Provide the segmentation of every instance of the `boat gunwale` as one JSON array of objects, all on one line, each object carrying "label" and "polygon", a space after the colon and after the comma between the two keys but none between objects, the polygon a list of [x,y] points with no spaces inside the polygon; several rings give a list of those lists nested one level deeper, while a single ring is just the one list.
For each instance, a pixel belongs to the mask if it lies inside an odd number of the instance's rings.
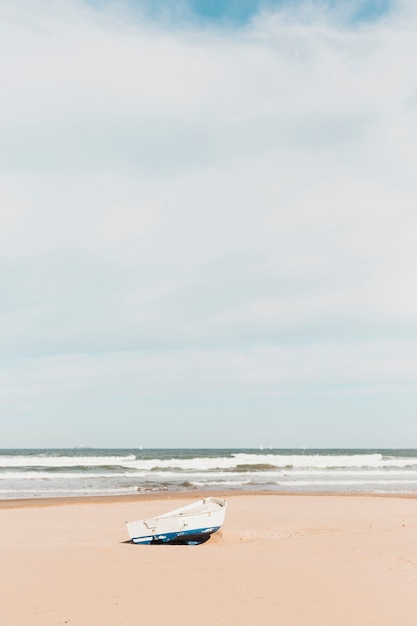
[{"label": "boat gunwale", "polygon": [[[170,511],[147,519],[149,520],[181,516],[182,517],[190,516],[213,513],[226,509],[227,505],[226,500],[209,497]],[[210,505],[215,505],[211,507]]]}]

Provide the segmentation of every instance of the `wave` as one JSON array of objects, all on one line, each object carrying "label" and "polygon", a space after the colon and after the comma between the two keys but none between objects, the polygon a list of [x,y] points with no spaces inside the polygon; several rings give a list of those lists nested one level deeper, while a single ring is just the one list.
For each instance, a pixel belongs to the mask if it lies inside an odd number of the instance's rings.
[{"label": "wave", "polygon": [[417,473],[417,467],[415,466],[410,467],[406,466],[398,469],[392,469],[387,467],[378,469],[366,468],[347,469],[343,468],[314,469],[310,468],[304,469],[287,471],[283,472],[285,475],[298,476],[312,476],[321,477],[334,475],[339,476],[356,476],[360,475],[379,476],[384,476],[405,475]]},{"label": "wave", "polygon": [[228,480],[240,480],[242,474],[258,477],[260,481],[270,478],[293,478],[299,485],[303,478],[310,478],[317,482],[334,478],[340,480],[350,477],[369,480],[375,476],[385,480],[395,477],[401,477],[409,479],[417,478],[417,469],[380,469],[358,469],[354,470],[339,469],[317,470],[313,469],[297,470],[284,470],[271,466],[237,466],[234,470],[208,471],[191,471],[187,472],[173,468],[146,470],[128,470],[122,471],[120,467],[109,470],[99,471],[102,467],[98,466],[85,472],[81,468],[73,469],[57,468],[52,471],[48,469],[0,469],[0,482],[6,480],[56,480],[65,479],[69,480],[84,479],[113,479],[117,478],[140,479],[165,480],[176,479],[185,480],[189,477],[194,479],[205,480],[221,479]]},{"label": "wave", "polygon": [[118,495],[129,494],[138,490],[135,486],[128,486],[130,487],[120,488],[108,487],[104,488],[94,487],[77,488],[73,487],[64,488],[60,487],[60,488],[53,487],[48,489],[36,490],[30,492],[26,489],[0,489],[0,497],[2,496],[6,499],[20,498],[27,499],[45,497],[56,497],[75,496]]},{"label": "wave", "polygon": [[399,458],[383,458],[381,454],[346,456],[320,455],[266,455],[237,453],[231,457],[198,457],[187,459],[153,459],[128,461],[122,465],[127,467],[145,470],[175,470],[190,471],[207,470],[218,471],[222,470],[247,471],[260,471],[277,470],[316,469],[326,470],[339,468],[362,469],[370,468],[379,469],[417,467],[417,457]]},{"label": "wave", "polygon": [[232,489],[282,491],[298,491],[391,492],[417,492],[417,451],[368,451],[301,451],[209,450],[205,451],[191,450],[103,450],[93,449],[89,451],[17,451],[13,454],[8,451],[0,451],[0,498],[23,497],[55,497],[61,495],[89,495],[130,493],[134,491],[152,491],[204,489]]},{"label": "wave", "polygon": [[307,480],[296,481],[288,480],[282,482],[278,481],[276,484],[284,486],[292,486],[296,487],[309,486],[324,487],[328,485],[336,486],[337,485],[341,486],[356,485],[356,486],[363,485],[393,485],[408,484],[417,486],[417,475],[414,479],[402,480],[375,480],[371,479],[351,480],[327,480],[320,483],[316,481],[312,480],[311,481]]},{"label": "wave", "polygon": [[194,487],[219,487],[223,488],[228,487],[233,487],[238,488],[247,485],[253,484],[252,480],[230,481],[225,480],[217,479],[219,480],[203,481],[198,481],[192,480],[191,483]]},{"label": "wave", "polygon": [[78,456],[51,456],[47,455],[31,456],[8,456],[4,455],[0,456],[0,468],[25,467],[77,467],[82,467],[107,466],[111,467],[118,466],[124,466],[129,463],[134,461],[136,457],[134,454],[125,456],[88,456],[84,457]]},{"label": "wave", "polygon": [[234,470],[238,472],[254,472],[261,471],[259,472],[269,471],[273,471],[279,469],[277,465],[269,464],[271,463],[254,463],[252,464],[237,464]]},{"label": "wave", "polygon": [[169,458],[138,458],[133,454],[118,456],[114,455],[108,456],[87,456],[55,455],[22,456],[4,455],[0,456],[0,469],[17,468],[48,468],[48,470],[70,468],[86,471],[90,468],[102,468],[110,471],[120,468],[131,470],[148,471],[219,471],[224,470],[242,472],[250,471],[299,470],[321,470],[326,471],[334,469],[374,469],[417,468],[417,456],[400,457],[384,456],[380,453],[366,454],[337,455],[333,454],[267,454],[241,453],[237,452],[227,456],[195,456],[188,458],[181,458],[173,456]]},{"label": "wave", "polygon": [[96,479],[101,478],[105,479],[122,477],[131,478],[138,478],[143,477],[147,474],[137,472],[133,473],[129,472],[85,472],[68,472],[56,471],[52,472],[48,471],[31,471],[0,471],[0,480],[47,480],[45,479],[53,480],[66,479],[70,480],[77,479]]}]

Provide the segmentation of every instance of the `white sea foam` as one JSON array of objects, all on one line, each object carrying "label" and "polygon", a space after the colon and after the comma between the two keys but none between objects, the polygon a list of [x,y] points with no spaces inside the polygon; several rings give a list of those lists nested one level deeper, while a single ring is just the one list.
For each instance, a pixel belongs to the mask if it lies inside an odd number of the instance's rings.
[{"label": "white sea foam", "polygon": [[417,465],[417,457],[400,458],[396,457],[383,457],[381,453],[348,455],[304,454],[264,454],[236,453],[230,456],[196,456],[192,458],[166,458],[138,459],[133,454],[122,456],[53,456],[49,455],[29,456],[22,456],[6,455],[0,456],[0,467],[46,467],[50,468],[69,467],[83,467],[110,466],[146,471],[175,468],[180,470],[193,471],[237,469],[238,467],[265,466],[273,466],[278,469],[291,468],[304,468],[328,470],[334,468],[377,468],[384,469]]},{"label": "white sea foam", "polygon": [[57,497],[72,496],[118,495],[130,493],[137,491],[137,487],[121,488],[105,488],[91,487],[81,488],[69,487],[67,488],[63,487],[57,488],[51,487],[53,488],[41,489],[28,492],[28,489],[0,489],[0,494],[4,499],[21,498]]},{"label": "white sea foam", "polygon": [[339,455],[281,455],[267,454],[263,455],[238,453],[230,457],[225,457],[181,459],[164,459],[134,460],[123,463],[124,466],[138,469],[151,470],[157,468],[176,468],[184,470],[202,470],[235,469],[239,467],[262,466],[273,466],[278,469],[291,468],[313,468],[327,470],[333,468],[386,468],[405,467],[415,464],[417,467],[417,458],[385,458],[380,454]]},{"label": "white sea foam", "polygon": [[0,458],[0,467],[47,467],[51,468],[58,467],[73,467],[116,466],[124,466],[135,459],[136,457],[132,455],[122,457],[114,456],[101,456],[93,457],[87,456],[83,457],[79,456],[52,456],[48,455],[30,456],[11,456],[2,455]]},{"label": "white sea foam", "polygon": [[306,486],[316,486],[321,483],[322,487],[329,485],[351,486],[372,485],[400,485],[404,484],[415,485],[417,488],[417,475],[416,478],[407,480],[379,480],[369,479],[347,480],[326,480],[320,483],[314,480],[303,480],[297,481],[287,480],[281,482],[277,481],[278,485],[299,487]]},{"label": "white sea foam", "polygon": [[0,453],[0,498],[68,495],[129,493],[134,490],[157,491],[162,489],[217,488],[326,491],[417,492],[417,452],[383,454],[379,451],[367,453],[358,452],[349,454],[341,452],[289,453],[279,451],[253,452],[243,451],[229,452],[215,451],[190,453],[186,451],[149,451],[132,454],[129,449],[116,455],[111,451],[96,451],[88,453],[43,451],[38,454]]},{"label": "white sea foam", "polygon": [[[367,470],[348,471],[342,469],[322,471],[308,470],[303,471],[289,470],[265,470],[261,472],[252,471],[238,472],[231,471],[203,472],[189,472],[190,478],[208,482],[215,475],[217,479],[224,480],[228,479],[238,483],[245,477],[250,476],[257,477],[261,482],[272,478],[299,477],[294,483],[301,484],[303,478],[311,477],[316,484],[321,479],[329,482],[332,476],[344,482],[346,477],[360,477],[368,481],[375,477],[381,477],[382,482],[387,482],[393,477],[402,477],[411,480],[417,480],[417,470],[391,470],[387,471]],[[19,471],[8,470],[0,472],[0,480],[54,480],[67,479],[82,480],[106,478],[151,479],[168,481],[172,479],[184,480],[187,476],[181,471],[170,470],[158,471],[135,470],[131,471],[105,471],[101,472],[63,471]]]},{"label": "white sea foam", "polygon": [[130,472],[87,472],[76,472],[54,471],[53,473],[46,471],[0,471],[0,481],[5,479],[14,480],[35,480],[39,479],[46,480],[73,479],[87,479],[128,477],[126,478],[137,477],[135,478],[147,476],[149,473],[139,472],[132,473]]},{"label": "white sea foam", "polygon": [[235,457],[239,464],[270,464],[282,467],[290,466],[295,467],[308,467],[321,468],[344,467],[377,467],[384,463],[383,457],[380,453],[368,454],[345,455],[307,454],[287,455],[283,454],[277,455],[273,454],[255,455],[240,453],[235,455]]},{"label": "white sea foam", "polygon": [[354,470],[342,468],[330,468],[323,470],[308,469],[304,470],[300,470],[290,469],[286,471],[286,475],[297,476],[315,476],[319,477],[335,475],[352,476],[357,476],[358,474],[370,476],[391,476],[396,475],[405,476],[409,474],[417,474],[417,465],[415,468],[399,469],[398,470],[387,468],[376,469],[362,468],[358,468]]},{"label": "white sea foam", "polygon": [[200,481],[191,480],[191,484],[196,487],[211,487],[215,486],[226,487],[239,487],[252,484],[251,480],[232,481],[222,480]]}]

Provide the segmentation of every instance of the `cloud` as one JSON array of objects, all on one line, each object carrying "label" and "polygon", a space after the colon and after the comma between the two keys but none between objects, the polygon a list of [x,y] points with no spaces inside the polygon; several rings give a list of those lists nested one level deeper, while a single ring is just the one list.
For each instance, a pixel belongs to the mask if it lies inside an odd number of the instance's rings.
[{"label": "cloud", "polygon": [[[4,368],[22,358],[22,390],[26,388],[27,367],[36,367],[50,379],[50,363],[65,363],[58,376],[95,391],[95,376],[114,381],[115,398],[130,370],[150,390],[181,388],[185,402],[187,388],[221,393],[226,385],[239,393],[246,384],[257,394],[273,395],[277,389],[315,387],[338,390],[343,379],[356,389],[403,388],[398,374],[412,358],[406,344],[415,336],[417,251],[412,237],[417,228],[415,175],[416,149],[416,46],[413,26],[417,17],[406,3],[398,3],[380,19],[360,22],[343,17],[343,12],[305,5],[262,11],[238,29],[210,23],[161,21],[74,1],[4,2],[0,9],[1,106],[0,111],[0,230],[1,267],[0,336]],[[89,361],[92,379],[83,369]]]}]

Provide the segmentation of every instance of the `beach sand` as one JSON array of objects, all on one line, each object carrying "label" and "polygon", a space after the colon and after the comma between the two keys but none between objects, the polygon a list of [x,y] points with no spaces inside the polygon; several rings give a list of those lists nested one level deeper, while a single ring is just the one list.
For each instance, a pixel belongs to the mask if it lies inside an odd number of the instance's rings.
[{"label": "beach sand", "polygon": [[414,626],[417,622],[417,498],[325,495],[277,495],[237,493],[226,495],[228,506],[224,528],[201,546],[142,546],[129,544],[124,522],[155,515],[190,502],[197,494],[70,500],[1,502],[0,623],[5,626],[44,626],[66,624],[73,626],[137,626],[142,623],[151,626],[259,625],[272,626]]}]

